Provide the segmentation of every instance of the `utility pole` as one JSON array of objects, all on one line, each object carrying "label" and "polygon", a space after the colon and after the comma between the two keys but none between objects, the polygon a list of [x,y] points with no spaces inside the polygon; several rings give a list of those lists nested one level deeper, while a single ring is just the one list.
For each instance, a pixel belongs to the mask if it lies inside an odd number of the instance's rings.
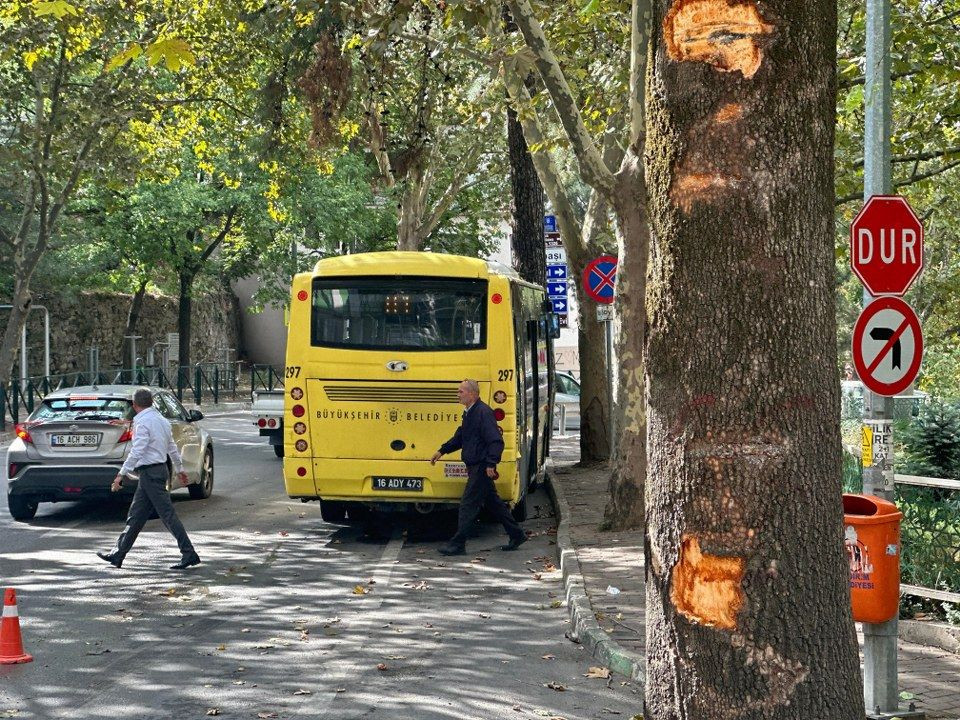
[{"label": "utility pole", "polygon": [[[875,195],[889,195],[892,189],[891,176],[891,83],[890,50],[891,45],[890,0],[866,0],[865,130],[864,151],[864,201]],[[899,710],[898,673],[898,618],[894,618],[888,622],[876,624],[864,623],[864,694],[866,710],[870,718],[923,717],[923,713]],[[882,465],[863,468],[863,493],[894,501],[894,475],[892,429],[894,400],[866,390],[864,423],[873,430],[874,436],[880,433],[887,443],[886,462]],[[863,295],[863,307],[869,305],[874,299],[865,288]]]}]

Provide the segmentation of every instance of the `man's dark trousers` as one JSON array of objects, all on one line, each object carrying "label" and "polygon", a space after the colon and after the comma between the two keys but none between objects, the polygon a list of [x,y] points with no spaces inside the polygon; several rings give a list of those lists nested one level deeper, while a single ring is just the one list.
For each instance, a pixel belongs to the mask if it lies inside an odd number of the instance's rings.
[{"label": "man's dark trousers", "polygon": [[196,552],[185,530],[174,509],[167,486],[169,471],[165,464],[144,465],[135,470],[139,475],[139,482],[131,504],[125,528],[118,539],[116,547],[110,554],[122,559],[130,550],[143,527],[155,511],[170,533],[176,538],[182,557],[187,558],[195,556]]},{"label": "man's dark trousers", "polygon": [[457,532],[450,540],[450,545],[464,546],[469,532],[481,509],[485,508],[503,525],[511,540],[524,537],[524,531],[514,519],[507,504],[497,495],[493,480],[487,476],[485,464],[468,465],[468,480],[460,501]]}]

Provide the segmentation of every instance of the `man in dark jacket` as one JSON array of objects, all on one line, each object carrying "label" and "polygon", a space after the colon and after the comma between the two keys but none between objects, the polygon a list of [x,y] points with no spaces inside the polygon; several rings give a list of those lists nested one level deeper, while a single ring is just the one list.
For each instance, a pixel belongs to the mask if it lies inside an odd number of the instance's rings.
[{"label": "man in dark jacket", "polygon": [[466,536],[483,506],[503,525],[511,541],[500,549],[513,551],[527,540],[525,533],[512,516],[507,505],[497,494],[493,480],[498,477],[496,469],[505,446],[491,408],[479,399],[479,384],[474,380],[464,380],[458,388],[458,399],[466,408],[461,425],[451,439],[444,443],[431,459],[432,465],[444,455],[462,449],[462,458],[468,469],[468,479],[460,502],[457,532],[446,545],[438,550],[443,555],[461,555],[465,553]]}]

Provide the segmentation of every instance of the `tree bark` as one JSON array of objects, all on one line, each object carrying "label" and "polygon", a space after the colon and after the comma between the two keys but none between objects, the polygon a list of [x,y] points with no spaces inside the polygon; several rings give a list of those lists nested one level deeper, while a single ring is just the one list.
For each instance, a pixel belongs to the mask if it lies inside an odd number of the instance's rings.
[{"label": "tree bark", "polygon": [[424,216],[428,189],[428,172],[423,158],[418,157],[414,162],[404,178],[404,187],[400,201],[398,227],[398,250],[415,251],[419,250],[421,241],[420,231]]},{"label": "tree bark", "polygon": [[513,109],[507,107],[507,131],[510,162],[510,173],[513,201],[512,205],[511,242],[514,266],[522,278],[542,286],[546,285],[546,262],[543,226],[545,195],[524,138],[522,128]]},{"label": "tree bark", "polygon": [[729,719],[863,720],[864,708],[842,533],[839,385],[835,370],[833,162],[835,115],[836,1],[772,0],[729,4],[724,0],[656,0],[647,99],[647,180],[650,186],[652,238],[646,377],[648,408],[647,556],[646,718],[658,720]]},{"label": "tree bark", "polygon": [[132,356],[131,347],[129,340],[129,336],[135,335],[137,326],[142,308],[148,280],[144,278],[140,281],[134,294],[132,297],[120,353],[121,361],[121,367],[134,369],[136,358]]},{"label": "tree bark", "polygon": [[192,299],[192,287],[195,276],[194,271],[182,270],[179,274],[178,329],[179,337],[179,348],[178,361],[181,373],[190,367],[190,355]]},{"label": "tree bark", "polygon": [[644,304],[650,240],[649,218],[646,213],[646,187],[639,156],[631,150],[617,176],[618,190],[614,202],[619,248],[617,282],[617,340],[616,359],[619,372],[619,396],[615,410],[617,442],[615,460],[609,483],[609,497],[605,510],[605,525],[612,530],[634,529],[642,526],[644,518],[644,486],[647,473],[646,440],[646,417],[644,375],[646,316]]},{"label": "tree bark", "polygon": [[29,287],[30,277],[24,278],[15,272],[12,302],[0,347],[0,383],[8,383],[13,375],[13,368],[20,343],[22,331],[32,302],[32,297]]}]

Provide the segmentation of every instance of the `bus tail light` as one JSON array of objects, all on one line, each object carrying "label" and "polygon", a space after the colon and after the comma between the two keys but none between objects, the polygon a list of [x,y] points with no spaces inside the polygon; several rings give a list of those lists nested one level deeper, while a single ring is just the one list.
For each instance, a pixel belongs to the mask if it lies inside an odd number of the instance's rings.
[{"label": "bus tail light", "polygon": [[291,389],[291,395],[292,399],[299,401],[303,398],[303,391],[300,387],[295,387]]},{"label": "bus tail light", "polygon": [[292,410],[292,414],[296,417],[302,417],[305,413],[305,408],[301,405],[298,404],[293,406]]},{"label": "bus tail light", "polygon": [[309,295],[307,291],[305,290],[300,290],[297,295],[298,300],[301,301],[305,301],[308,299]]},{"label": "bus tail light", "polygon": [[303,452],[307,450],[308,445],[306,441],[302,439],[295,442],[295,447],[298,452]]},{"label": "bus tail light", "polygon": [[307,470],[306,468],[301,466],[297,468],[296,472],[298,476],[303,477],[307,474]]},{"label": "bus tail light", "polygon": [[33,441],[31,436],[27,429],[29,426],[27,423],[15,425],[15,433],[18,438],[22,440],[26,443],[33,444]]},{"label": "bus tail light", "polygon": [[305,423],[301,422],[297,422],[294,426],[294,432],[299,435],[303,435],[306,431],[306,427]]},{"label": "bus tail light", "polygon": [[262,428],[266,427],[266,419],[264,418],[258,418],[257,423],[258,427]]},{"label": "bus tail light", "polygon": [[505,419],[505,411],[499,407],[494,410],[494,416],[496,421],[501,421]]},{"label": "bus tail light", "polygon": [[272,418],[268,420],[267,421],[267,426],[270,428],[274,428],[276,425],[276,420]]}]

